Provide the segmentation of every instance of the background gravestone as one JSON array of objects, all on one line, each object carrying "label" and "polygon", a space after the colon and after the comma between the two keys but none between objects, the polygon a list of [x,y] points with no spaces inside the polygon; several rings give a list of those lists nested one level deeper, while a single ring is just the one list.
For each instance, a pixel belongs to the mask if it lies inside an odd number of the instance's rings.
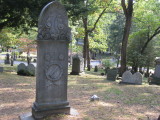
[{"label": "background gravestone", "polygon": [[61,114],[59,113],[69,114],[70,112],[70,108],[69,103],[67,100],[67,92],[68,70],[68,45],[70,41],[71,34],[71,30],[68,26],[68,19],[67,14],[65,9],[59,2],[53,1],[45,6],[42,11],[39,18],[38,25],[37,47],[37,67],[36,72],[37,70],[36,77],[36,99],[33,105],[32,110],[32,116],[36,119],[40,119],[48,116],[54,114]]},{"label": "background gravestone", "polygon": [[0,72],[3,72],[4,68],[3,70],[3,67],[0,67]]},{"label": "background gravestone", "polygon": [[153,75],[149,78],[149,84],[155,84],[160,85],[160,59],[157,59],[155,60],[156,64],[155,71]]},{"label": "background gravestone", "polygon": [[9,59],[10,56],[7,52],[5,60],[5,64],[10,64],[10,57]]},{"label": "background gravestone", "polygon": [[17,72],[21,71],[21,70],[25,71],[26,69],[26,65],[24,63],[20,63],[17,68]]},{"label": "background gravestone", "polygon": [[13,66],[14,62],[13,56],[11,56],[11,66]]},{"label": "background gravestone", "polygon": [[135,72],[137,73],[134,73],[135,84],[141,85],[142,84],[143,76],[140,72]]},{"label": "background gravestone", "polygon": [[32,76],[35,76],[35,66],[33,64],[29,64],[27,67],[27,69],[28,73]]},{"label": "background gravestone", "polygon": [[119,83],[132,84],[141,85],[142,83],[143,77],[141,73],[139,72],[137,72],[133,74],[129,71],[127,71],[123,73],[122,77],[122,81]]},{"label": "background gravestone", "polygon": [[94,72],[98,72],[98,66],[95,66],[94,71]]},{"label": "background gravestone", "polygon": [[73,59],[72,62],[73,60],[72,67],[72,72],[69,74],[74,75],[78,75],[83,72],[84,72],[84,65],[83,60],[84,62],[83,58],[77,55],[75,55],[74,57],[73,55]]},{"label": "background gravestone", "polygon": [[108,69],[107,74],[107,80],[115,81],[117,77],[118,70],[115,68],[111,69]]}]

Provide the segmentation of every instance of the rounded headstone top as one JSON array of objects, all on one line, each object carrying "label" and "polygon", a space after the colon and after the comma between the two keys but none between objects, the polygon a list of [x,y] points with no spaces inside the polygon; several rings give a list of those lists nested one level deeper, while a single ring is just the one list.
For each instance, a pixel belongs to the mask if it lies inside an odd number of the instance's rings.
[{"label": "rounded headstone top", "polygon": [[53,41],[68,41],[68,43],[71,39],[71,30],[68,26],[68,20],[67,13],[64,7],[59,2],[55,1],[49,3],[42,9],[38,22],[38,33],[37,40],[40,41],[48,40]]}]

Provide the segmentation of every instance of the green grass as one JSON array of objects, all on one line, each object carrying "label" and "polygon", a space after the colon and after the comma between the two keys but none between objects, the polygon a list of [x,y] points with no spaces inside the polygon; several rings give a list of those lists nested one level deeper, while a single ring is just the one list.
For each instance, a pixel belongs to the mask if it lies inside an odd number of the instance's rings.
[{"label": "green grass", "polygon": [[112,94],[119,95],[123,94],[123,91],[118,88],[114,87],[112,87],[106,90],[107,95],[108,94]]}]

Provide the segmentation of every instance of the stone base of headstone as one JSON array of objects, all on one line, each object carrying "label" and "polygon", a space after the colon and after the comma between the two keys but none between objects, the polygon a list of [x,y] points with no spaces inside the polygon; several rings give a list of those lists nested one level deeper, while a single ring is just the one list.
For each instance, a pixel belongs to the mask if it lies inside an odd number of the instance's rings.
[{"label": "stone base of headstone", "polygon": [[4,68],[3,70],[3,67],[0,67],[0,72],[3,72]]},{"label": "stone base of headstone", "polygon": [[160,78],[153,77],[149,77],[148,80],[149,84],[152,85],[150,84],[160,85]]},{"label": "stone base of headstone", "polygon": [[37,120],[44,118],[48,116],[50,116],[56,114],[70,114],[70,106],[61,106],[63,107],[58,106],[53,109],[44,110],[40,110],[40,111],[33,107],[32,108],[32,116]]},{"label": "stone base of headstone", "polygon": [[[28,113],[26,113],[19,116],[19,119],[22,120],[38,120],[33,117],[31,112]],[[70,112],[68,115],[74,116],[78,116],[79,115],[78,111],[72,108],[71,107]],[[52,113],[52,115],[53,115],[53,114]]]},{"label": "stone base of headstone", "polygon": [[141,85],[143,84],[133,83],[132,83],[120,81],[119,84],[132,85]]}]

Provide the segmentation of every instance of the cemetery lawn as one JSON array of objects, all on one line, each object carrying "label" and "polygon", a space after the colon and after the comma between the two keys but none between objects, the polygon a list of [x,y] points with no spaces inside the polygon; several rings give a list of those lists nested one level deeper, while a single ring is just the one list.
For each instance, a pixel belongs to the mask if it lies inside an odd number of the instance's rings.
[{"label": "cemetery lawn", "polygon": [[[74,75],[69,75],[68,80],[68,101],[70,102],[70,106],[78,111],[79,115],[78,116],[66,115],[62,115],[54,116],[44,119],[47,120],[156,120],[160,114],[160,86],[154,85],[142,84],[144,85],[121,85],[116,82],[107,81],[105,76],[97,75],[100,73],[88,72],[82,76]],[[18,116],[24,113],[30,112],[32,104],[35,100],[35,77],[19,76],[14,72],[5,72],[0,74],[0,120],[18,120]],[[90,102],[90,97],[95,94],[100,97],[100,100],[96,102]]]}]

